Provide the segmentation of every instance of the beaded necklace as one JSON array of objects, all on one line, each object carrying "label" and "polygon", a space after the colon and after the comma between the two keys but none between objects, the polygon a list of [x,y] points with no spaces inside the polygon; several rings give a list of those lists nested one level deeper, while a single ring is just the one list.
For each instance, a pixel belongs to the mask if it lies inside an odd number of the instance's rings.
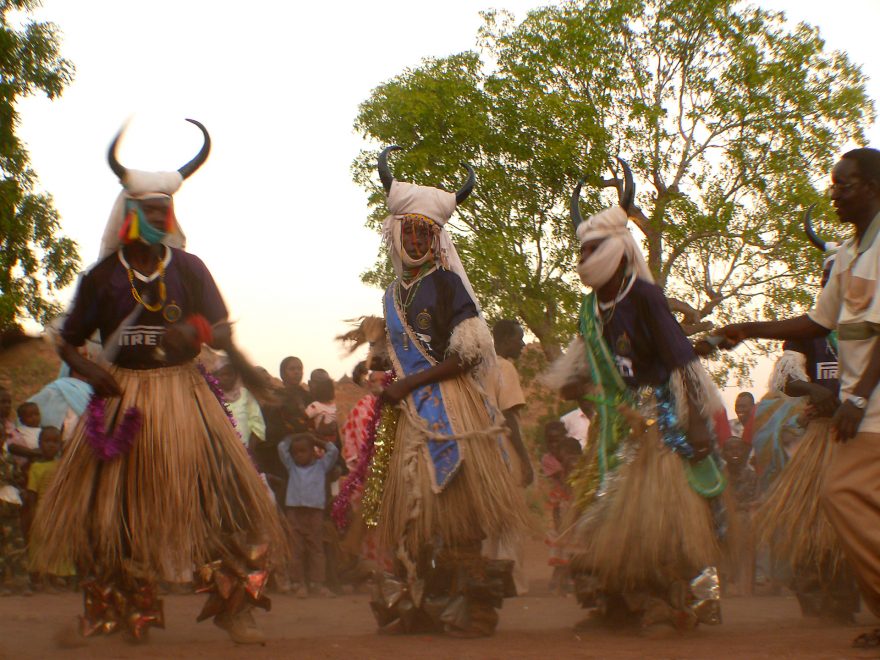
[{"label": "beaded necklace", "polygon": [[164,259],[160,259],[158,264],[159,278],[158,291],[159,289],[159,301],[154,304],[150,304],[143,299],[137,290],[134,283],[134,273],[132,267],[127,265],[126,269],[132,295],[136,302],[140,304],[150,312],[156,312],[162,309],[166,300],[167,295],[167,291],[164,279],[165,271]]}]

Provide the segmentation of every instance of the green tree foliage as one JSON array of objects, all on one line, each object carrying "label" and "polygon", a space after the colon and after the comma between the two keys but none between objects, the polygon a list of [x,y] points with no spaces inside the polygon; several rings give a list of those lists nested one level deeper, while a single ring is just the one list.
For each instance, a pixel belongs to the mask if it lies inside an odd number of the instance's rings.
[{"label": "green tree foliage", "polygon": [[[612,169],[616,155],[630,160],[640,189],[634,223],[641,232],[648,263],[686,327],[692,331],[757,314],[782,316],[809,303],[816,290],[801,284],[818,279],[819,255],[807,248],[799,223],[801,209],[816,201],[819,218],[829,208],[820,190],[843,143],[861,141],[874,113],[860,70],[841,53],[826,51],[818,30],[805,24],[787,28],[783,15],[725,0],[589,0],[534,10],[518,25],[504,12],[485,12],[476,51],[429,60],[377,87],[362,105],[354,127],[376,145],[400,144],[406,151],[391,156],[397,178],[454,189],[463,174],[456,162],[469,159],[477,168],[478,186],[451,222],[473,285],[490,316],[518,316],[551,356],[573,331],[580,290],[574,272],[577,249],[568,214],[568,197],[579,176],[588,176],[581,205],[585,216],[613,200],[600,189],[617,184]],[[384,198],[375,173],[376,150],[365,150],[353,164],[354,180],[371,192],[372,227],[384,216]],[[391,277],[382,258],[364,280],[381,285]]]},{"label": "green tree foliage", "polygon": [[36,191],[37,176],[30,167],[28,153],[16,134],[19,121],[16,100],[42,91],[50,100],[56,98],[73,77],[73,65],[60,56],[58,31],[53,24],[28,20],[27,13],[39,5],[33,0],[0,0],[0,172],[2,176],[0,183],[0,330],[7,329],[26,315],[42,322],[59,310],[51,299],[51,293],[69,283],[77,272],[79,258],[74,241],[60,235],[59,217],[50,196]]}]

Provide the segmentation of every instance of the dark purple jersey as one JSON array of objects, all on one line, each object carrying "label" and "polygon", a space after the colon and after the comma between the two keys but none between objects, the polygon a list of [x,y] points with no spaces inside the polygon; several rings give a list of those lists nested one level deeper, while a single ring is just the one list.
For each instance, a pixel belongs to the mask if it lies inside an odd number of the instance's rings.
[{"label": "dark purple jersey", "polygon": [[[425,276],[410,287],[410,299],[406,305],[406,321],[432,357],[439,362],[445,359],[450,338],[453,330],[460,322],[478,315],[476,306],[464,286],[459,276],[451,271],[439,269]],[[397,282],[398,301],[406,301],[407,290]]]},{"label": "dark purple jersey", "polygon": [[838,366],[837,353],[826,337],[800,340],[788,340],[783,343],[783,350],[794,351],[805,355],[807,364],[806,373],[812,382],[828,389],[837,397],[839,393]]},{"label": "dark purple jersey", "polygon": [[[199,258],[182,250],[166,248],[164,281],[166,289],[166,298],[162,308],[154,312],[144,308],[118,335],[119,352],[114,362],[121,367],[142,369],[169,366],[168,362],[160,358],[156,350],[167,327],[186,320],[191,314],[201,314],[212,324],[227,318],[227,310],[210,272]],[[139,303],[134,298],[126,264],[121,253],[117,252],[105,258],[82,276],[71,311],[62,330],[62,339],[74,346],[81,346],[97,329],[100,333],[102,344],[106,343],[123,321]],[[159,274],[145,278],[134,272],[134,285],[140,296],[150,301],[159,301]],[[197,356],[194,348],[191,355],[179,356],[177,363]]]},{"label": "dark purple jersey", "polygon": [[628,386],[661,385],[668,381],[673,369],[684,366],[697,359],[693,347],[670,310],[662,290],[654,284],[636,278],[629,291],[616,305],[604,309],[600,315],[605,319],[603,335],[616,360],[619,372]]}]

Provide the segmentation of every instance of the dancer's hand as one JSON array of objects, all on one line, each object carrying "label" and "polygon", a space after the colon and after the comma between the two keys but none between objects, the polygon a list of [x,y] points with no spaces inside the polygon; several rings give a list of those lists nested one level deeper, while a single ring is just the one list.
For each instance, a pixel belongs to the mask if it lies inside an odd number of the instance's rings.
[{"label": "dancer's hand", "polygon": [[396,404],[407,396],[411,392],[404,378],[390,383],[382,392],[381,397],[385,402],[393,405]]},{"label": "dancer's hand", "polygon": [[826,388],[814,383],[810,383],[809,399],[812,416],[822,418],[832,417],[840,404],[840,402],[834,394]]},{"label": "dancer's hand", "polygon": [[723,339],[717,348],[724,350],[731,350],[743,341],[751,336],[747,329],[747,324],[743,323],[738,323],[720,327],[716,329],[712,332],[712,336],[721,336]]},{"label": "dancer's hand", "polygon": [[162,347],[167,354],[175,358],[179,356],[183,356],[191,353],[197,342],[197,332],[194,327],[186,323],[175,323],[167,328],[162,337]]},{"label": "dancer's hand", "polygon": [[837,410],[832,422],[833,426],[837,433],[837,440],[841,442],[845,442],[855,436],[866,411],[857,407],[850,401],[848,400],[843,402]]},{"label": "dancer's hand", "polygon": [[232,324],[229,320],[225,320],[214,324],[212,327],[212,332],[211,347],[220,350],[229,351],[233,341]]},{"label": "dancer's hand", "polygon": [[111,397],[120,396],[122,392],[120,386],[112,375],[106,370],[94,362],[88,361],[77,366],[77,371],[82,375],[83,379],[91,385],[97,395],[101,397]]}]

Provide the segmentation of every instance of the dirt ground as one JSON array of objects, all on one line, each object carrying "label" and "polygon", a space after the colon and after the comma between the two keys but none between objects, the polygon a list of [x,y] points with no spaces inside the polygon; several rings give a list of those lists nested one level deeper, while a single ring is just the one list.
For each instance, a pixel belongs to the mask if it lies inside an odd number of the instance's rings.
[{"label": "dirt ground", "polygon": [[210,623],[194,623],[204,597],[192,595],[165,596],[166,630],[153,630],[148,644],[134,647],[118,636],[90,640],[80,648],[59,648],[54,638],[60,631],[71,628],[81,607],[81,597],[73,593],[0,598],[0,659],[51,658],[71,659],[118,658],[346,658],[394,660],[455,658],[466,659],[550,658],[738,658],[854,658],[880,657],[880,650],[860,651],[849,648],[852,638],[878,624],[872,616],[862,612],[855,627],[832,626],[801,617],[794,596],[727,598],[723,606],[724,625],[702,628],[683,636],[671,632],[647,637],[634,632],[593,631],[575,634],[572,626],[585,616],[572,597],[550,596],[547,586],[546,552],[538,541],[528,545],[526,568],[532,582],[529,595],[505,601],[497,634],[490,639],[460,640],[431,635],[388,637],[376,635],[367,594],[302,600],[286,595],[274,595],[272,612],[256,614],[270,641],[264,647],[238,647]]}]

